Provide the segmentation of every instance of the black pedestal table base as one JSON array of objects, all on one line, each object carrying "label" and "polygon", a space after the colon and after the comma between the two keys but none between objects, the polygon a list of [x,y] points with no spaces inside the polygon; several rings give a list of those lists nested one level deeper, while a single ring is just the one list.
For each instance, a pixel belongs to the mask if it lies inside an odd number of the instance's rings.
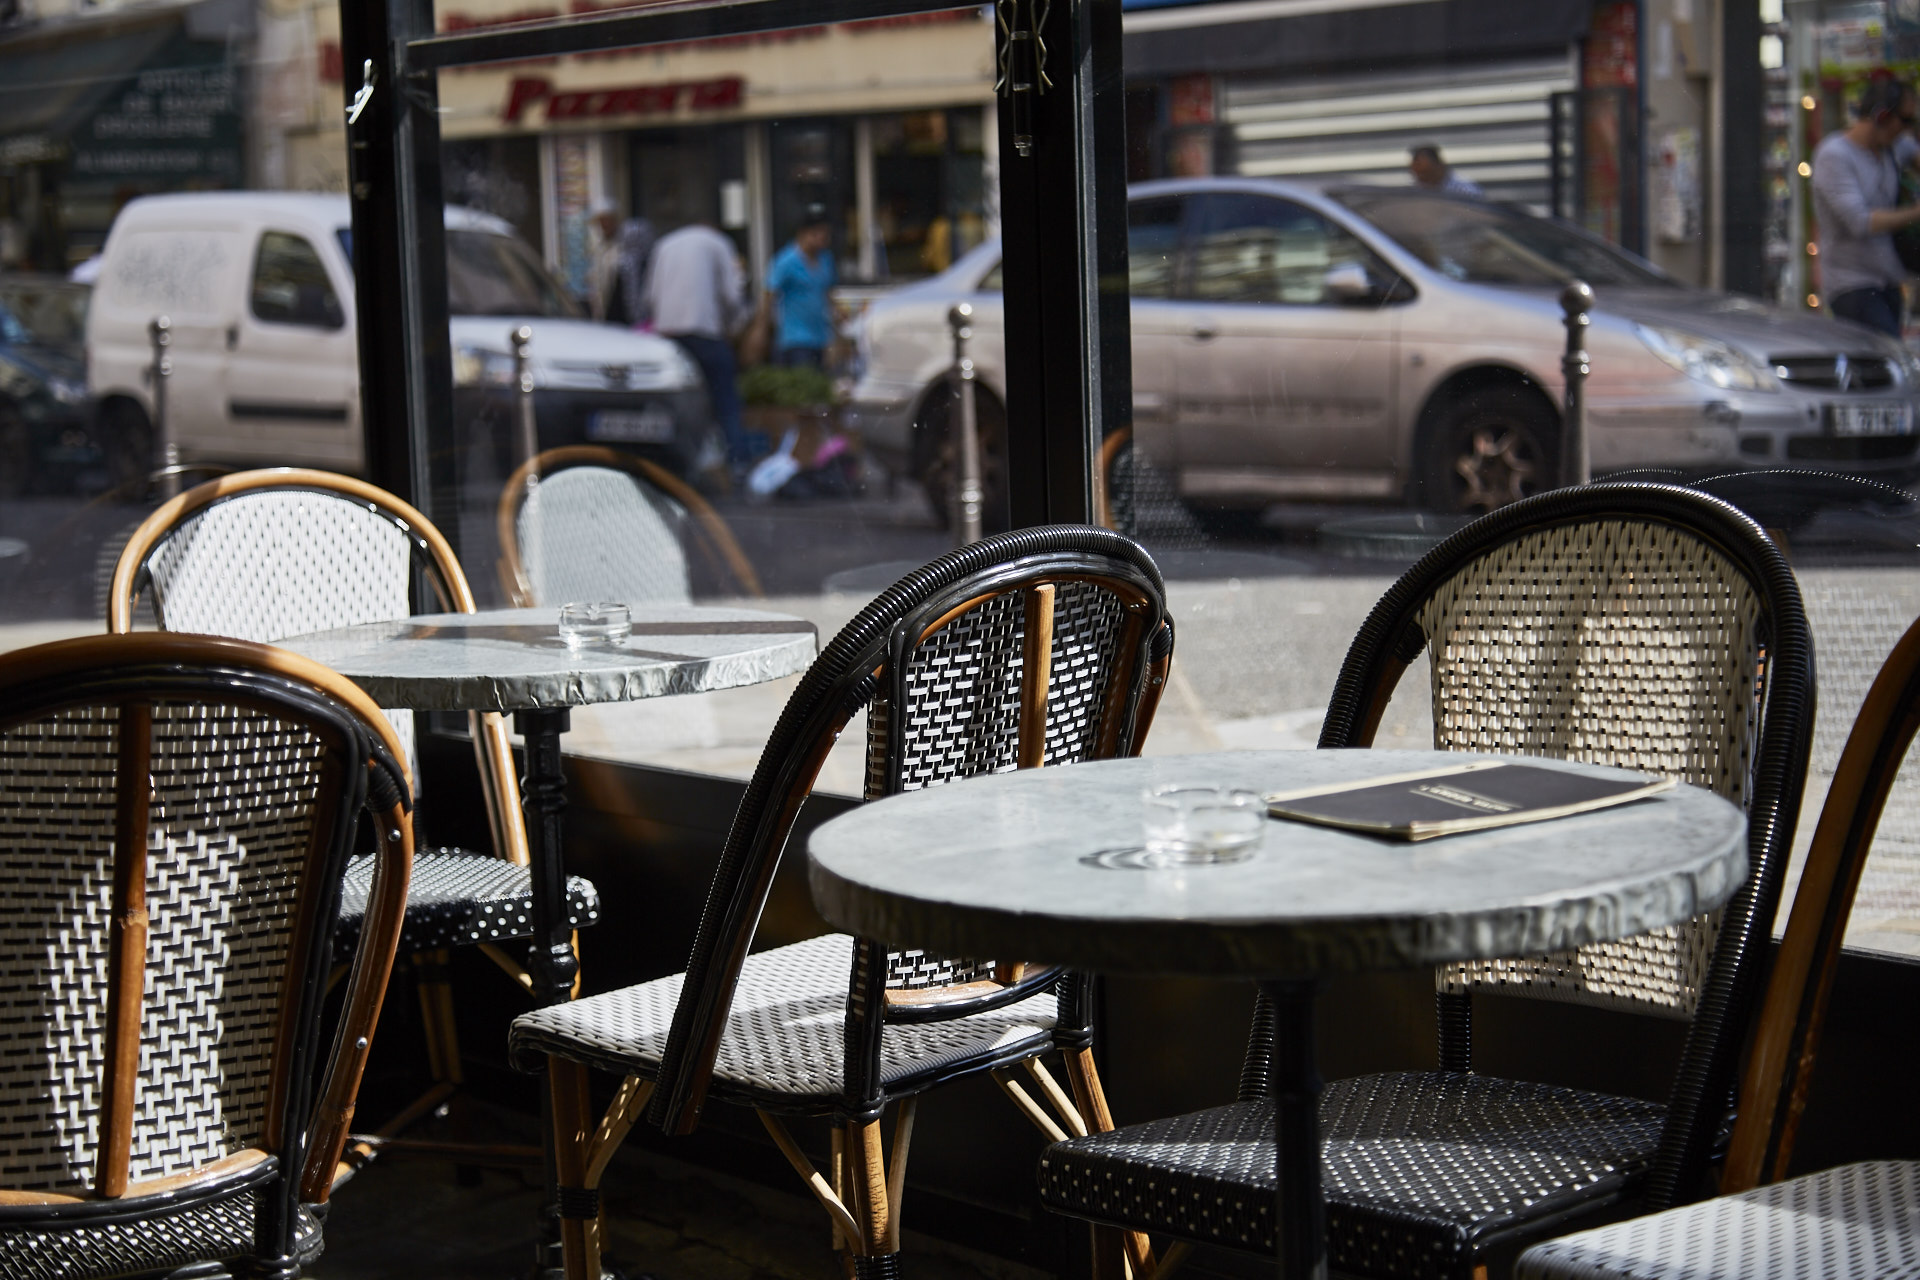
[{"label": "black pedestal table base", "polygon": [[[565,914],[564,818],[567,803],[560,738],[570,727],[570,709],[559,707],[515,711],[514,728],[523,737],[526,767],[521,786],[530,862],[533,936],[529,944],[527,964],[534,1001],[541,1006],[568,1001],[579,966]],[[543,1084],[540,1091],[546,1191],[542,1207],[534,1274],[537,1280],[561,1277],[564,1273],[558,1198],[558,1177],[552,1138],[551,1093]]]},{"label": "black pedestal table base", "polygon": [[1276,1234],[1279,1276],[1284,1280],[1327,1280],[1326,1219],[1321,1170],[1321,1141],[1318,1125],[1318,1103],[1323,1082],[1318,1072],[1313,1013],[1319,982],[1313,979],[1265,980],[1259,984],[1275,1010],[1272,1070],[1276,1144],[1277,1200]]},{"label": "black pedestal table base", "polygon": [[513,724],[525,741],[526,772],[522,780],[522,801],[530,855],[533,937],[529,945],[527,965],[535,1004],[544,1006],[569,1000],[579,967],[572,943],[572,930],[566,919],[566,874],[564,862],[564,818],[567,804],[560,738],[571,726],[568,707],[516,710]]}]

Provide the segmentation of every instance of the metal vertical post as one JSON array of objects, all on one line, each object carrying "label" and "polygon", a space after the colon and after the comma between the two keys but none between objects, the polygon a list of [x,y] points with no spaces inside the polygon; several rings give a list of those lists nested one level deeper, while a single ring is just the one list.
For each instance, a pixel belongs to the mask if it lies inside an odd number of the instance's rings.
[{"label": "metal vertical post", "polygon": [[534,395],[535,382],[531,365],[530,349],[534,333],[530,326],[522,325],[510,331],[509,338],[513,350],[516,427],[517,463],[522,464],[533,458],[539,451]]},{"label": "metal vertical post", "polygon": [[152,419],[154,455],[149,464],[159,473],[159,496],[163,501],[177,495],[179,482],[179,448],[171,426],[167,403],[167,384],[172,372],[170,349],[172,339],[170,317],[160,314],[151,320],[148,328],[152,352],[150,376],[152,387]]},{"label": "metal vertical post", "polygon": [[1566,330],[1566,345],[1562,366],[1565,383],[1563,425],[1561,444],[1561,471],[1566,485],[1584,485],[1591,481],[1591,464],[1585,404],[1585,384],[1590,368],[1586,339],[1594,297],[1591,287],[1582,281],[1574,280],[1567,285],[1560,296]]},{"label": "metal vertical post", "polygon": [[966,352],[966,345],[972,336],[971,323],[973,311],[970,303],[962,302],[951,308],[948,317],[953,339],[954,353],[952,376],[958,409],[958,421],[955,425],[958,476],[955,495],[956,521],[961,545],[969,545],[983,537],[983,511],[984,495],[977,413],[975,365]]}]

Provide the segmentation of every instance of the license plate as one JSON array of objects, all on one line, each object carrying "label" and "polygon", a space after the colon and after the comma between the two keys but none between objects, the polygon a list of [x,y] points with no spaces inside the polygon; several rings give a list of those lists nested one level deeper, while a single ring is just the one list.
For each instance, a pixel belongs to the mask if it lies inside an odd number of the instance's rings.
[{"label": "license plate", "polygon": [[1912,405],[1903,403],[1893,404],[1829,404],[1827,408],[1829,429],[1833,435],[1846,437],[1893,436],[1912,434],[1914,429]]},{"label": "license plate", "polygon": [[633,443],[668,443],[674,439],[675,425],[672,413],[660,406],[650,406],[640,410],[600,410],[591,415],[587,428],[587,437],[594,441]]}]

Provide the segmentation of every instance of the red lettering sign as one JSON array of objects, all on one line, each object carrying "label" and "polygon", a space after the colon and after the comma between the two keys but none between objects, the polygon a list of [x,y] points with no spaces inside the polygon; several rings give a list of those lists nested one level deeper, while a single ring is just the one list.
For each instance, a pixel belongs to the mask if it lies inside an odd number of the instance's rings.
[{"label": "red lettering sign", "polygon": [[556,91],[549,79],[528,75],[511,80],[501,118],[508,124],[521,123],[531,108],[544,102],[546,122],[620,116],[673,114],[681,105],[695,111],[714,111],[738,108],[744,100],[744,80],[738,76],[705,81]]}]

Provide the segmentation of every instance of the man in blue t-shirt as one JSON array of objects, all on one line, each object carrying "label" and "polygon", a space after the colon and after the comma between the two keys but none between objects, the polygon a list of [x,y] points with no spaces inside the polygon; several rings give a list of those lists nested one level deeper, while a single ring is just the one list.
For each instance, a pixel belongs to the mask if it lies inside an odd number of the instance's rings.
[{"label": "man in blue t-shirt", "polygon": [[831,228],[823,206],[811,206],[794,239],[775,256],[769,268],[767,286],[775,301],[774,361],[780,365],[824,368],[826,350],[833,338],[830,291],[835,281],[834,261],[829,248]]}]

